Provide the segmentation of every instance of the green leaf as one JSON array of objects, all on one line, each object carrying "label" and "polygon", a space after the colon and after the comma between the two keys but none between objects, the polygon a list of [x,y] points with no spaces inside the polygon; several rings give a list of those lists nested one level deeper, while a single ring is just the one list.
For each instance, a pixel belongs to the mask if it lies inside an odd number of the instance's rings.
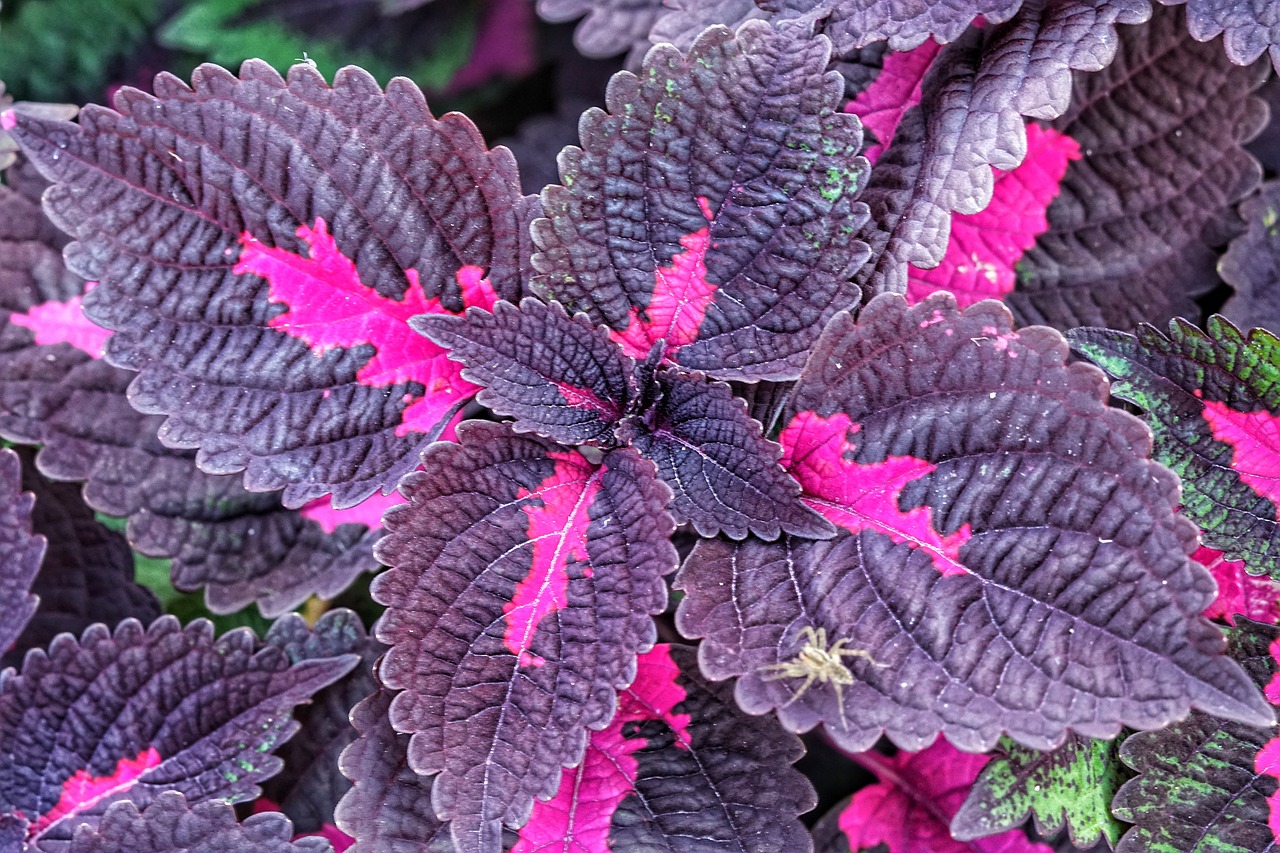
[{"label": "green leaf", "polygon": [[1023,747],[1007,738],[1002,739],[997,756],[984,767],[950,827],[956,840],[970,840],[1000,833],[1022,825],[1030,814],[1034,815],[1039,834],[1053,836],[1066,825],[1073,846],[1090,848],[1103,835],[1112,848],[1126,827],[1110,813],[1111,800],[1123,782],[1132,775],[1118,758],[1118,742],[1073,736],[1060,748],[1047,753]]}]

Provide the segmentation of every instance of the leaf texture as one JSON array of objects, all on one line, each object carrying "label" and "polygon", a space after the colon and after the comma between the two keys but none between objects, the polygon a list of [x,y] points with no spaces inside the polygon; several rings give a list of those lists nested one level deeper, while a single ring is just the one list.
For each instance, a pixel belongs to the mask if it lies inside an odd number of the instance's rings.
[{"label": "leaf texture", "polygon": [[384,685],[403,691],[390,707],[392,726],[413,736],[408,759],[415,772],[434,776],[433,801],[438,816],[449,821],[459,851],[499,851],[503,825],[520,826],[528,817],[535,798],[554,794],[562,768],[581,761],[589,730],[605,728],[615,711],[615,690],[634,678],[635,655],[654,643],[651,617],[666,605],[663,575],[675,569],[675,551],[668,539],[674,526],[663,508],[669,496],[650,464],[625,448],[607,453],[600,465],[545,440],[515,435],[501,425],[477,422],[459,428],[460,445],[438,444],[424,456],[424,471],[407,477],[400,488],[410,505],[389,511],[378,555],[392,568],[374,581],[373,596],[389,608],[375,633],[391,647],[379,669]]},{"label": "leaf texture", "polygon": [[[1187,720],[1162,731],[1139,733],[1126,739],[1119,755],[1138,775],[1121,787],[1111,807],[1117,817],[1133,824],[1115,848],[1118,853],[1192,850],[1273,853],[1278,847],[1275,833],[1268,824],[1274,825],[1277,782],[1273,760],[1267,757],[1279,733],[1276,726],[1260,728],[1220,720],[1203,713],[1193,713]],[[1276,670],[1277,628],[1244,623],[1228,632],[1232,653],[1260,687],[1267,687],[1269,698],[1275,699],[1271,686]]]},{"label": "leaf texture", "polygon": [[[340,509],[393,486],[429,441],[447,433],[466,397],[449,382],[437,388],[435,366],[449,364],[441,352],[406,328],[406,312],[459,311],[480,291],[512,299],[520,293],[527,248],[523,235],[535,203],[519,194],[515,164],[507,151],[486,151],[473,124],[457,115],[435,120],[415,86],[399,78],[384,93],[367,73],[351,68],[338,72],[332,87],[309,65],[294,66],[286,81],[263,63],[247,62],[238,77],[212,65],[196,69],[190,88],[166,73],[157,77],[154,97],[126,88],[116,97],[117,110],[85,109],[78,126],[17,115],[15,133],[31,158],[57,186],[46,195],[50,216],[78,239],[67,255],[73,272],[100,283],[85,305],[93,320],[117,331],[107,351],[114,364],[140,371],[130,397],[141,410],[168,415],[161,437],[170,446],[200,448],[200,465],[212,474],[245,471],[250,489],[285,489],[285,502],[296,506],[331,492]],[[368,308],[367,325],[344,312],[354,302]],[[316,300],[298,301],[299,291],[317,289]]]},{"label": "leaf texture", "polygon": [[760,0],[760,5],[780,20],[818,21],[821,27],[820,31],[833,41],[835,52],[840,54],[886,40],[892,50],[901,51],[915,48],[931,36],[939,43],[953,42],[981,15],[989,24],[1007,21],[1023,4],[1023,0],[946,0],[924,4],[901,0]]},{"label": "leaf texture", "polygon": [[672,47],[658,47],[647,56],[640,76],[622,72],[611,80],[606,99],[609,112],[588,110],[580,125],[583,148],[567,148],[560,158],[562,186],[547,187],[542,199],[547,218],[533,223],[535,281],[543,294],[610,327],[628,355],[643,359],[657,340],[666,340],[665,360],[721,379],[793,379],[827,317],[858,299],[849,279],[865,258],[865,247],[853,237],[865,212],[854,200],[867,176],[857,119],[836,112],[841,86],[838,74],[825,72],[829,56],[825,43],[777,31],[762,23],[748,22],[735,35],[722,26],[707,30],[684,57]]},{"label": "leaf texture", "polygon": [[39,571],[47,543],[44,538],[33,532],[31,515],[35,495],[22,491],[21,464],[15,451],[0,448],[0,595],[6,604],[0,611],[0,654],[7,652],[20,637],[37,608],[38,600],[31,592],[31,587]]},{"label": "leaf texture", "polygon": [[696,674],[695,654],[691,648],[661,644],[639,657],[635,682],[619,691],[618,712],[608,727],[591,735],[582,763],[564,770],[556,797],[536,804],[511,853],[593,853],[607,849],[613,853],[767,853],[804,850],[810,839],[795,815],[813,805],[812,787],[790,766],[804,751],[799,741],[767,717],[750,717],[735,707],[728,687],[707,683]]},{"label": "leaf texture", "polygon": [[791,397],[785,461],[804,487],[804,501],[849,534],[825,543],[785,537],[777,543],[702,541],[676,578],[685,593],[676,620],[685,636],[704,637],[699,659],[708,678],[739,677],[736,698],[749,713],[777,709],[784,726],[802,732],[824,721],[828,733],[847,750],[864,750],[884,732],[903,749],[920,749],[941,732],[962,750],[988,751],[1003,733],[1034,749],[1055,748],[1069,732],[1110,739],[1123,726],[1159,727],[1197,707],[1237,719],[1266,720],[1272,712],[1237,666],[1222,655],[1221,633],[1200,615],[1215,592],[1207,572],[1189,559],[1196,530],[1177,514],[1177,484],[1172,474],[1149,460],[1150,434],[1136,418],[1105,406],[1103,377],[1086,365],[1066,365],[1066,342],[1048,328],[1014,331],[1006,310],[989,300],[959,312],[946,294],[912,307],[887,294],[869,303],[856,323],[845,313],[832,321]]},{"label": "leaf texture", "polygon": [[1222,552],[1202,545],[1193,555],[1194,559],[1210,569],[1218,588],[1217,598],[1204,613],[1210,618],[1221,618],[1228,624],[1235,625],[1235,616],[1242,615],[1251,620],[1268,624],[1280,624],[1280,584],[1268,575],[1248,575],[1243,561],[1227,560]]},{"label": "leaf texture", "polygon": [[642,52],[648,48],[648,33],[662,12],[662,0],[538,0],[536,7],[539,16],[548,21],[555,22],[567,21],[586,15],[574,31],[574,44],[581,53],[589,57],[607,57],[631,51]]},{"label": "leaf texture", "polygon": [[200,619],[183,629],[172,616],[164,616],[145,629],[135,620],[126,620],[111,633],[102,625],[90,627],[79,639],[61,634],[46,651],[35,650],[26,657],[21,672],[0,681],[0,734],[9,759],[0,770],[0,812],[17,821],[29,845],[68,839],[77,824],[93,823],[110,802],[124,797],[143,807],[166,789],[194,798],[236,801],[254,797],[259,783],[278,770],[281,762],[270,751],[297,730],[290,709],[350,670],[357,659],[345,656],[308,660],[292,665],[282,650],[270,645],[260,648],[249,630],[235,630],[214,641],[211,623]]},{"label": "leaf texture", "polygon": [[1234,216],[1232,205],[1255,188],[1261,175],[1258,165],[1242,146],[1265,125],[1266,108],[1253,94],[1267,74],[1264,66],[1240,67],[1229,63],[1217,44],[1199,44],[1188,37],[1180,11],[1160,9],[1148,25],[1120,30],[1116,61],[1098,74],[1077,74],[1070,108],[1053,125],[1079,143],[1083,156],[1068,167],[1058,196],[1048,208],[1049,227],[1017,265],[1017,289],[1005,300],[1021,324],[1043,323],[1061,329],[1093,325],[1131,331],[1140,321],[1162,323],[1177,315],[1198,317],[1200,312],[1193,299],[1215,287],[1218,250],[1231,234],[1224,217]]},{"label": "leaf texture", "polygon": [[971,31],[941,51],[922,86],[920,104],[905,113],[889,148],[879,160],[863,197],[871,212],[871,224],[865,234],[875,260],[858,271],[858,280],[873,293],[906,291],[909,264],[925,270],[940,263],[948,241],[950,213],[974,214],[989,204],[993,190],[992,168],[1010,171],[1023,161],[1027,148],[1023,116],[1048,121],[1068,108],[1072,70],[1096,70],[1106,67],[1116,52],[1116,24],[1143,21],[1150,12],[1145,0],[1064,0],[1026,5],[1006,24]]},{"label": "leaf texture", "polygon": [[1258,59],[1264,52],[1268,52],[1276,69],[1280,71],[1280,16],[1275,7],[1264,0],[1159,0],[1166,5],[1186,5],[1187,23],[1191,35],[1198,41],[1210,41],[1223,33],[1227,56],[1236,64],[1247,65]]},{"label": "leaf texture", "polygon": [[1280,335],[1280,182],[1269,182],[1262,187],[1259,193],[1240,204],[1239,210],[1246,223],[1246,231],[1232,241],[1218,268],[1223,279],[1236,290],[1223,307],[1222,314],[1242,329],[1262,327]]},{"label": "leaf texture", "polygon": [[1183,483],[1183,511],[1201,528],[1204,544],[1224,552],[1228,559],[1245,561],[1247,570],[1280,579],[1280,527],[1277,523],[1280,489],[1275,460],[1280,458],[1280,339],[1262,329],[1245,334],[1223,319],[1214,315],[1203,332],[1181,319],[1170,324],[1167,337],[1151,326],[1140,326],[1135,335],[1101,329],[1080,329],[1069,334],[1073,348],[1115,377],[1111,394],[1140,407],[1155,436],[1155,457],[1178,473]]}]

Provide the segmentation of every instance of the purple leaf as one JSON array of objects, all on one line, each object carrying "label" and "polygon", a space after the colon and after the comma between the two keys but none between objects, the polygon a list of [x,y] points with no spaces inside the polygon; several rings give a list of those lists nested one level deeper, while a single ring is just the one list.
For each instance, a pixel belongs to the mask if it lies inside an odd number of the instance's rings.
[{"label": "purple leaf", "polygon": [[390,510],[378,555],[392,568],[374,581],[373,596],[388,608],[375,633],[392,647],[379,666],[383,684],[403,691],[391,705],[392,726],[413,735],[409,764],[418,773],[435,774],[433,802],[462,853],[499,850],[502,825],[519,826],[528,818],[534,798],[553,795],[563,767],[580,761],[589,729],[602,729],[614,715],[614,690],[633,680],[635,654],[653,644],[654,630],[650,615],[662,611],[667,597],[661,577],[675,568],[675,552],[668,539],[674,526],[663,508],[669,496],[649,464],[627,449],[611,451],[600,464],[544,440],[515,435],[499,424],[476,422],[459,427],[459,445],[437,444],[424,455],[424,471],[405,478],[400,488],[410,505]]},{"label": "purple leaf", "polygon": [[111,634],[101,624],[87,629],[79,640],[65,634],[55,639],[48,651],[29,652],[20,673],[0,681],[0,738],[6,745],[7,762],[0,770],[0,813],[17,819],[28,845],[69,838],[76,824],[95,821],[110,802],[125,797],[143,806],[165,790],[175,790],[192,798],[237,801],[254,797],[258,783],[277,772],[281,761],[269,752],[297,729],[290,709],[350,670],[357,660],[354,656],[306,660],[291,666],[284,652],[270,644],[258,651],[252,633],[237,629],[214,641],[211,625],[202,619],[182,629],[174,618],[166,615],[145,629],[135,620],[126,620]]},{"label": "purple leaf", "polygon": [[1222,278],[1235,288],[1235,293],[1223,307],[1222,314],[1242,329],[1262,327],[1280,335],[1280,182],[1270,182],[1263,185],[1258,195],[1247,199],[1238,207],[1248,229],[1232,242],[1219,267]]},{"label": "purple leaf", "polygon": [[865,258],[864,246],[853,238],[864,211],[853,200],[866,176],[866,162],[856,157],[862,137],[856,118],[836,113],[842,87],[838,74],[825,72],[829,56],[825,42],[776,31],[761,22],[749,22],[735,35],[722,26],[706,31],[685,57],[671,47],[659,47],[647,56],[640,77],[624,72],[613,78],[606,98],[609,112],[587,111],[580,125],[584,148],[568,148],[561,156],[562,186],[547,187],[542,196],[547,219],[534,221],[538,287],[546,294],[610,327],[629,356],[644,359],[654,341],[666,340],[666,360],[720,378],[753,380],[795,378],[822,325],[834,312],[858,299],[849,279]]},{"label": "purple leaf", "polygon": [[662,11],[662,0],[538,0],[536,8],[539,16],[545,20],[553,22],[567,21],[586,15],[574,32],[574,46],[587,57],[608,57],[630,51],[642,53],[649,48],[648,33]]},{"label": "purple leaf", "polygon": [[190,805],[181,793],[164,791],[140,811],[134,803],[127,801],[114,804],[105,812],[98,827],[82,827],[75,835],[66,853],[133,853],[144,850],[148,853],[327,853],[333,848],[323,839],[310,838],[291,841],[292,827],[287,819],[275,813],[253,815],[240,824],[232,807],[224,802],[206,801]]},{"label": "purple leaf", "polygon": [[767,18],[768,14],[759,8],[753,0],[662,0],[662,11],[648,33],[649,41],[655,44],[669,41],[682,51],[688,51],[704,30],[713,25],[724,25],[735,31],[748,20]]},{"label": "purple leaf", "polygon": [[517,306],[499,302],[491,311],[470,311],[463,317],[417,317],[411,325],[451,351],[450,357],[466,365],[462,375],[484,387],[476,398],[500,415],[514,416],[517,431],[532,431],[568,445],[593,444],[609,448],[617,443],[613,431],[637,394],[633,379],[634,362],[581,314],[571,319],[561,306],[526,298]]},{"label": "purple leaf", "polygon": [[760,6],[773,14],[779,20],[818,21],[821,25],[820,31],[831,39],[837,54],[887,39],[890,49],[901,52],[915,48],[931,36],[940,44],[955,40],[981,15],[989,24],[1008,20],[1022,5],[1022,0],[948,0],[944,2],[917,3],[912,0],[758,0]]},{"label": "purple leaf", "polygon": [[951,820],[958,811],[990,756],[960,752],[943,739],[919,752],[901,752],[890,758],[871,750],[858,756],[858,762],[877,774],[879,781],[858,791],[849,800],[824,817],[815,831],[819,853],[837,850],[884,850],[888,853],[1052,853],[1048,845],[1032,842],[1017,828],[993,837],[964,842],[953,839],[950,829]]},{"label": "purple leaf", "polygon": [[926,270],[940,263],[946,249],[951,211],[973,215],[991,202],[994,168],[1010,172],[1023,161],[1027,148],[1023,116],[1047,120],[1061,114],[1069,104],[1072,70],[1097,70],[1108,65],[1116,49],[1116,24],[1143,21],[1150,11],[1146,0],[1091,0],[1028,5],[1004,25],[972,30],[940,52],[922,86],[920,104],[906,112],[890,146],[878,162],[864,196],[874,224],[865,235],[877,261],[861,268],[857,279],[874,292],[906,292],[909,264]]},{"label": "purple leaf", "polygon": [[1267,0],[1159,0],[1167,6],[1187,4],[1187,25],[1192,36],[1198,41],[1207,42],[1225,32],[1226,55],[1237,65],[1248,65],[1258,59],[1264,52],[1269,51],[1273,63],[1280,72],[1280,16]]},{"label": "purple leaf", "polygon": [[636,681],[619,692],[618,711],[608,727],[591,735],[582,763],[564,770],[556,797],[536,804],[511,853],[629,853],[643,851],[679,853],[771,853],[804,849],[809,838],[795,816],[813,805],[812,789],[790,766],[803,751],[798,740],[782,731],[771,718],[746,716],[734,705],[728,688],[703,682],[694,672],[694,653],[686,647],[659,645],[638,658]]},{"label": "purple leaf", "polygon": [[[348,67],[337,74],[332,88],[307,64],[294,66],[286,81],[262,62],[250,61],[238,77],[208,64],[194,71],[190,89],[170,74],[157,77],[154,97],[126,88],[115,97],[118,111],[86,108],[78,126],[5,113],[28,156],[57,184],[46,196],[50,216],[78,239],[66,255],[74,273],[101,282],[85,301],[93,320],[116,331],[107,349],[113,363],[139,371],[130,399],[143,410],[168,415],[161,438],[174,447],[200,448],[201,467],[216,474],[244,470],[251,490],[285,489],[285,502],[296,506],[331,492],[338,508],[355,504],[416,466],[420,449],[447,430],[461,402],[461,391],[431,365],[454,366],[404,324],[409,314],[442,309],[457,313],[487,283],[503,299],[520,295],[528,251],[524,234],[537,202],[520,196],[514,159],[502,149],[487,151],[474,125],[458,114],[436,120],[413,84],[398,78],[383,92],[366,72]],[[373,322],[363,327],[341,295]]]},{"label": "purple leaf", "polygon": [[1021,324],[1047,324],[1063,330],[1084,325],[1133,330],[1139,322],[1163,323],[1175,316],[1201,316],[1194,299],[1217,284],[1218,249],[1231,236],[1234,203],[1255,188],[1261,176],[1258,164],[1242,147],[1265,123],[1265,105],[1253,94],[1267,73],[1263,66],[1243,68],[1230,64],[1217,44],[1198,44],[1188,37],[1180,11],[1160,8],[1147,26],[1120,29],[1116,62],[1097,74],[1077,74],[1071,105],[1053,127],[1077,140],[1084,155],[1066,169],[1060,193],[1047,210],[1049,227],[1017,265],[1017,288],[1005,300]]},{"label": "purple leaf", "polygon": [[0,598],[5,604],[0,610],[0,656],[8,651],[23,632],[37,608],[38,598],[29,592],[39,570],[46,546],[46,539],[33,533],[31,517],[34,495],[21,491],[21,464],[15,451],[0,448]]},{"label": "purple leaf", "polygon": [[1200,615],[1214,595],[1206,570],[1189,560],[1196,529],[1177,514],[1177,480],[1149,459],[1150,434],[1136,418],[1104,406],[1105,381],[1087,365],[1065,363],[1067,348],[1059,334],[1043,327],[1014,331],[1007,310],[988,300],[959,312],[948,295],[935,295],[915,307],[888,295],[870,301],[857,321],[839,314],[827,328],[791,397],[786,460],[805,488],[807,502],[850,533],[828,543],[786,538],[774,543],[703,540],[687,560],[676,582],[686,593],[676,617],[682,634],[704,638],[699,659],[709,678],[739,677],[736,698],[752,714],[776,708],[785,727],[802,732],[820,723],[847,750],[866,750],[883,732],[904,749],[920,749],[941,732],[962,750],[987,751],[1004,732],[1033,749],[1053,748],[1070,732],[1113,738],[1121,726],[1160,727],[1194,708],[1249,722],[1269,720],[1271,711],[1236,664],[1221,655],[1221,633]]}]

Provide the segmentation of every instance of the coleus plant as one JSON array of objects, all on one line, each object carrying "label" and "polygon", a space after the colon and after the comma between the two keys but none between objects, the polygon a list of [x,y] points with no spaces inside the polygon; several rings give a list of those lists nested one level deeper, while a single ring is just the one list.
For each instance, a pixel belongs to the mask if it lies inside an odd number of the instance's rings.
[{"label": "coleus plant", "polygon": [[[913,16],[893,2],[671,5],[699,35],[654,47],[579,120],[577,143],[559,153],[559,183],[524,195],[515,158],[457,113],[435,117],[415,84],[344,67],[329,82],[314,65],[202,67],[66,117],[23,105],[0,114],[22,153],[0,190],[0,436],[40,452],[0,452],[1,641],[14,666],[0,675],[0,851],[215,850],[662,851],[1052,850],[1021,825],[1134,850],[1276,846],[1275,630],[1240,617],[1276,621],[1280,339],[1196,313],[1160,332],[1148,324],[1197,310],[1223,249],[1236,319],[1251,317],[1275,260],[1273,195],[1244,145],[1268,122],[1259,54],[1280,42],[1270,7],[1192,2],[1185,15],[1136,0],[937,4]],[[168,617],[132,578],[125,541],[96,523],[92,509],[126,518],[133,548],[172,559],[172,582],[225,613],[253,603],[276,623],[261,637]],[[814,728],[877,778],[806,830],[815,791],[793,765]],[[616,28],[613,50],[674,24],[654,4],[545,2],[543,13]],[[382,564],[370,595],[384,610],[369,636],[354,612],[317,606]],[[1142,410],[1142,418],[1109,405],[1109,392]],[[119,596],[58,594],[111,586]],[[1177,827],[1154,817],[1179,805]],[[1192,786],[1184,765],[1213,777]]]}]

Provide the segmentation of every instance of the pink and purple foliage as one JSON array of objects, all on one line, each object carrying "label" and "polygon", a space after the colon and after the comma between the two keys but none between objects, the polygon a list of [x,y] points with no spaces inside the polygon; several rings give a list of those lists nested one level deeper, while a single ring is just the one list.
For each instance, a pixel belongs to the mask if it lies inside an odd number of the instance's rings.
[{"label": "pink and purple foliage", "polygon": [[[1070,744],[1126,738],[1090,754],[1118,793],[1102,810],[1131,825],[1116,851],[1273,848],[1280,837],[1280,674],[1280,536],[1280,338],[1203,316],[1228,241],[1227,284],[1247,281],[1239,256],[1275,226],[1256,202],[1235,210],[1264,174],[1244,145],[1269,119],[1256,91],[1269,68],[1237,64],[1280,46],[1279,25],[1244,0],[911,3],[907,0],[542,0],[450,0],[481,42],[434,106],[498,73],[518,79],[468,97],[481,118],[433,112],[415,83],[301,61],[282,75],[261,60],[156,77],[151,94],[125,86],[72,121],[38,106],[0,106],[0,154],[21,148],[0,189],[0,437],[28,447],[0,455],[0,690],[0,850],[24,853],[316,853],[330,847],[350,853],[861,853],[1048,853],[1075,840],[1043,841],[986,806],[953,823],[971,788],[1017,748],[1044,772],[1041,802],[1072,802]],[[554,158],[558,179],[527,196],[513,154],[485,143],[553,89],[532,72],[550,56],[532,14],[587,17],[577,37],[594,51],[633,50]],[[275,623],[258,635],[176,618],[134,580],[128,546],[169,559],[178,590],[204,590],[210,612],[254,605]],[[340,0],[329,24],[363,15],[393,29],[420,0]],[[565,62],[556,95],[588,86],[593,69]],[[254,0],[248,21],[293,9],[285,0]],[[94,511],[126,518],[123,535],[102,528]],[[367,595],[351,581],[383,564]]]}]

